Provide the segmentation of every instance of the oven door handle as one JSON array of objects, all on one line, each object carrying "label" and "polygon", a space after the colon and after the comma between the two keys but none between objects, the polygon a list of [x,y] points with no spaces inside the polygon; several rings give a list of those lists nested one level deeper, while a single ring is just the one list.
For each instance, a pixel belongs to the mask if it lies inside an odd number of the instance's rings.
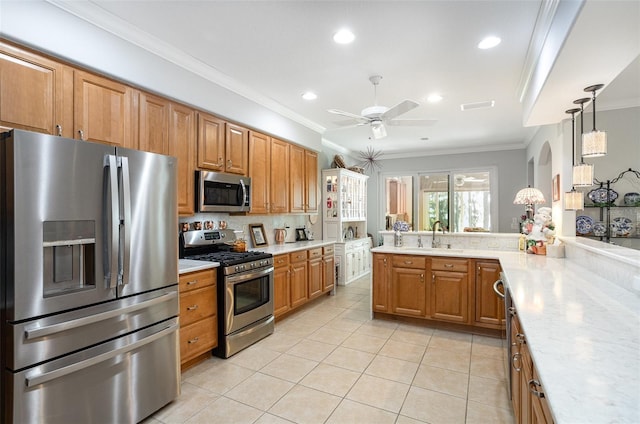
[{"label": "oven door handle", "polygon": [[237,274],[225,277],[225,283],[235,284],[254,279],[269,275],[274,271],[274,267],[270,266],[269,268]]},{"label": "oven door handle", "polygon": [[179,326],[177,322],[172,321],[169,326],[147,337],[135,342],[76,363],[45,373],[40,373],[36,371],[27,375],[25,383],[27,387],[33,387],[70,374],[103,362],[122,354],[128,353],[133,350],[150,343],[178,330]]}]

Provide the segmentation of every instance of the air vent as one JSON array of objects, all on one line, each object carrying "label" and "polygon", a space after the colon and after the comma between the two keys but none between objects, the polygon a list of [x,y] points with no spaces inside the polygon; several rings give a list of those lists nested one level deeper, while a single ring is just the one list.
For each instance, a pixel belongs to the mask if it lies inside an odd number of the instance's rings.
[{"label": "air vent", "polygon": [[496,101],[492,100],[490,101],[477,102],[473,103],[461,104],[461,110],[464,111],[472,110],[476,109],[489,108],[494,107]]}]

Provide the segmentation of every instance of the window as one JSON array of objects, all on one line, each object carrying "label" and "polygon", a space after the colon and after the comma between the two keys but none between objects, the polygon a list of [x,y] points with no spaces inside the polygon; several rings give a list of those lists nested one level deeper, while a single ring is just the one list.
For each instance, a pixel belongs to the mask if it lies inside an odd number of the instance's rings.
[{"label": "window", "polygon": [[[431,231],[434,223],[439,220],[442,226],[453,232],[474,231],[492,231],[492,220],[497,220],[496,212],[497,205],[492,205],[492,182],[495,172],[490,170],[460,170],[429,173],[421,173],[417,175],[389,176],[385,178],[385,196],[386,200],[385,217],[385,228],[390,230],[396,221],[408,221],[414,231]],[[413,221],[414,210],[411,206],[414,194],[412,189],[414,178],[417,184],[415,216],[418,222]],[[497,184],[493,182],[493,189],[497,191]]]}]

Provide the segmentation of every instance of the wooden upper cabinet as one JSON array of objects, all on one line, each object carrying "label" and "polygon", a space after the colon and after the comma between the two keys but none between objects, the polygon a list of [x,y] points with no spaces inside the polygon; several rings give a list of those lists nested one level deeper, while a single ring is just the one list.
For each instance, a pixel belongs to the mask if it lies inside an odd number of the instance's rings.
[{"label": "wooden upper cabinet", "polygon": [[133,89],[123,84],[85,72],[76,70],[74,74],[74,119],[75,137],[84,140],[108,144],[121,147],[134,147],[131,128],[131,112]]},{"label": "wooden upper cabinet", "polygon": [[73,137],[73,69],[64,65],[4,43],[0,43],[0,127],[15,128],[69,137]]},{"label": "wooden upper cabinet", "polygon": [[305,212],[312,213],[318,213],[318,156],[316,152],[305,150]]},{"label": "wooden upper cabinet", "polygon": [[225,172],[225,121],[212,115],[200,112],[198,115],[198,140],[197,163],[198,167],[219,172]]},{"label": "wooden upper cabinet", "polygon": [[178,211],[180,215],[193,215],[195,210],[194,189],[195,152],[196,138],[195,134],[196,130],[196,116],[194,110],[178,104],[171,103],[169,115],[169,154],[178,158],[177,180],[178,186]]},{"label": "wooden upper cabinet", "polygon": [[251,213],[260,214],[266,214],[270,212],[269,204],[271,156],[271,138],[258,132],[250,131],[249,136],[249,176],[251,179]]},{"label": "wooden upper cabinet", "polygon": [[248,146],[249,130],[234,124],[226,123],[225,151],[226,157],[225,168],[225,172],[243,175],[248,175]]},{"label": "wooden upper cabinet", "polygon": [[272,137],[271,146],[270,181],[270,213],[287,213],[289,210],[289,164],[290,144]]},{"label": "wooden upper cabinet", "polygon": [[138,129],[138,148],[143,151],[151,152],[161,154],[169,154],[169,127],[170,101],[160,97],[145,93],[140,92],[138,96],[138,117],[137,121]]},{"label": "wooden upper cabinet", "polygon": [[290,174],[289,179],[289,212],[295,213],[304,212],[305,194],[304,186],[305,184],[305,150],[302,148],[291,144],[290,149],[290,163],[289,170]]}]

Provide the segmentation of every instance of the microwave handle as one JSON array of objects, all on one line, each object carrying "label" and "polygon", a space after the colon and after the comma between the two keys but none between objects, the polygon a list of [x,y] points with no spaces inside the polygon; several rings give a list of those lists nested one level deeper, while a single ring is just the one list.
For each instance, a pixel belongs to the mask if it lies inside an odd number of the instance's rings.
[{"label": "microwave handle", "polygon": [[240,185],[242,189],[242,197],[241,199],[240,206],[244,206],[248,197],[247,192],[247,188],[245,185],[243,180],[241,178],[240,181]]}]

